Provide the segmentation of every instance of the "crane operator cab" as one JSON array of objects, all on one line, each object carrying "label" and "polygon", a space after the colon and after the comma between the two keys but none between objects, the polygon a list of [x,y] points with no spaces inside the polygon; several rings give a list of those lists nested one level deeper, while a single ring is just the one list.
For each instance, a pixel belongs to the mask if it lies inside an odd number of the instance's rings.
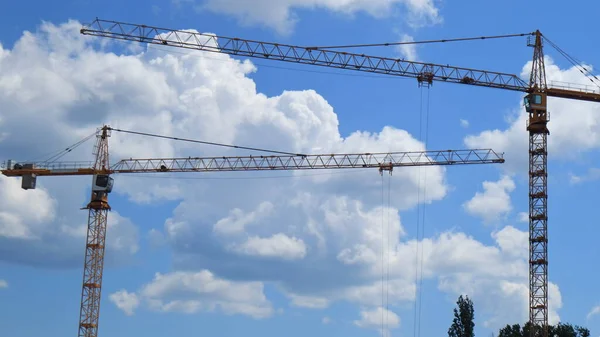
[{"label": "crane operator cab", "polygon": [[97,174],[93,176],[92,187],[92,199],[88,207],[95,209],[110,209],[107,196],[112,190],[114,182],[114,178],[107,174]]},{"label": "crane operator cab", "polygon": [[536,133],[544,133],[548,134],[547,123],[549,120],[549,116],[547,112],[547,108],[546,99],[547,97],[545,93],[537,92],[533,92],[524,97],[524,104],[526,111],[529,115],[527,126],[528,131]]},{"label": "crane operator cab", "polygon": [[541,94],[537,93],[532,93],[524,97],[524,104],[527,112],[532,112],[535,110],[545,110],[545,105],[543,101],[543,97],[544,98]]}]

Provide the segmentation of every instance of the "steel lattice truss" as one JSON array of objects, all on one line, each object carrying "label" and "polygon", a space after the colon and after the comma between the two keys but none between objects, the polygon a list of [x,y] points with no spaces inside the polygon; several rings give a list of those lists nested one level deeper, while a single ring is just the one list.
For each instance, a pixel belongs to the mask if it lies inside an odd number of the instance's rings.
[{"label": "steel lattice truss", "polygon": [[300,170],[313,169],[375,168],[389,169],[394,167],[413,166],[429,166],[504,163],[504,158],[491,149],[472,149],[468,150],[450,150],[378,153],[301,155],[247,156],[167,158],[159,159],[129,159],[120,161],[107,170],[95,169],[84,162],[33,163],[33,169],[21,169],[7,168],[5,163],[1,174],[8,176],[19,176],[32,173],[39,176],[78,175],[125,173],[180,172],[246,171]]},{"label": "steel lattice truss", "polygon": [[285,156],[254,156],[232,157],[185,158],[163,159],[138,159],[122,160],[111,168],[116,173],[169,171],[176,172],[214,171],[287,170],[319,169],[366,168],[441,165],[498,163],[505,161],[491,149],[483,150],[459,150],[408,152],[318,155],[297,156],[293,155]]},{"label": "steel lattice truss", "polygon": [[548,332],[540,333],[534,329],[547,329],[546,324],[548,320],[548,283],[547,276],[548,270],[547,248],[548,238],[547,223],[548,219],[547,210],[547,133],[530,133],[530,162],[529,166],[530,176],[530,186],[529,190],[530,198],[529,212],[530,216],[530,226],[529,230],[530,244],[530,254],[529,258],[530,266],[530,310],[530,321],[533,325],[533,332],[537,336],[545,336]]},{"label": "steel lattice truss", "polygon": [[516,75],[504,73],[428,63],[415,62],[398,59],[345,52],[242,39],[188,31],[168,29],[143,25],[96,19],[89,25],[81,29],[81,34],[131,41],[228,54],[329,67],[375,73],[415,78],[430,83],[434,80],[438,81],[469,84],[478,86],[493,87],[519,91],[526,91],[529,85]]},{"label": "steel lattice truss", "polygon": [[94,337],[98,336],[98,324],[100,309],[101,294],[106,234],[106,229],[108,210],[106,209],[101,210],[89,209],[85,257],[82,296],[80,311],[79,337]]}]

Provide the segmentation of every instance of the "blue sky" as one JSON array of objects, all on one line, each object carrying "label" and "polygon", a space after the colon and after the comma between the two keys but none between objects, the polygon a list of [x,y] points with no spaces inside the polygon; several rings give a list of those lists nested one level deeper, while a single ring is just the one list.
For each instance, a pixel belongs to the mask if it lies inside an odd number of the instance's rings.
[{"label": "blue sky", "polygon": [[[506,155],[504,165],[417,168],[395,171],[392,177],[378,175],[376,171],[182,174],[117,176],[110,216],[99,335],[124,336],[140,334],[150,337],[198,332],[218,336],[260,335],[265,336],[378,336],[381,332],[381,266],[390,268],[386,307],[391,336],[443,336],[451,323],[456,297],[465,292],[475,301],[477,335],[488,336],[504,325],[527,320],[527,224],[521,214],[527,211],[527,138],[520,93],[442,83],[420,89],[415,80],[355,73],[254,59],[234,61],[229,56],[141,46],[79,36],[80,23],[101,18],[302,45],[318,45],[422,40],[541,31],[564,50],[591,66],[598,63],[595,41],[589,34],[600,5],[590,0],[556,4],[545,1],[404,1],[282,0],[274,4],[263,0],[195,0],[132,2],[86,1],[4,3],[0,25],[0,149],[3,159],[30,160],[67,147],[106,123],[118,128],[218,142],[302,152],[363,152],[490,147]],[[78,318],[87,212],[80,210],[88,197],[89,177],[39,178],[36,191],[21,191],[19,181],[1,176],[0,189],[0,334],[13,337],[75,334]],[[593,212],[599,177],[597,151],[600,146],[600,105],[553,99],[550,104],[550,296],[551,318],[588,327],[596,337],[600,330],[600,296],[593,285],[600,275],[592,260],[599,253]],[[526,75],[532,54],[524,38],[420,46],[409,51],[391,47],[364,49],[366,53]],[[239,155],[247,152],[114,133],[110,140],[111,159],[211,155]],[[546,47],[548,79],[589,85],[552,47]],[[423,250],[422,292],[415,294],[416,248]],[[90,160],[93,143],[86,142],[64,160]],[[420,324],[415,317],[415,298],[421,302]]]}]

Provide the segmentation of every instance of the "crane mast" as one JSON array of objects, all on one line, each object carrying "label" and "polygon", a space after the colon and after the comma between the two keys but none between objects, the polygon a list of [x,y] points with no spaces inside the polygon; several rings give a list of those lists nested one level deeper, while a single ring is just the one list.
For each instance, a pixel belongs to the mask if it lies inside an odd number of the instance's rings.
[{"label": "crane mast", "polygon": [[538,29],[535,34],[533,43],[528,43],[534,50],[532,70],[530,76],[529,93],[524,99],[526,111],[528,115],[527,129],[529,133],[529,284],[529,308],[530,336],[534,337],[541,333],[541,336],[546,337],[548,333],[548,234],[547,223],[548,219],[547,206],[548,199],[547,184],[547,157],[548,153],[547,146],[547,137],[549,133],[547,126],[549,120],[547,109],[547,89],[544,59],[542,36]]},{"label": "crane mast", "polygon": [[534,326],[530,330],[531,337],[537,336],[548,337],[548,247],[547,224],[548,219],[547,206],[547,150],[548,124],[547,97],[554,97],[593,102],[600,102],[600,91],[582,87],[578,88],[548,87],[546,83],[542,35],[539,30],[528,34],[529,45],[534,47],[533,64],[529,84],[514,74],[411,61],[324,49],[317,47],[306,47],[229,37],[108,20],[97,19],[82,28],[80,34],[137,42],[242,56],[382,74],[415,78],[421,84],[429,85],[436,81],[502,89],[526,93],[525,107],[528,114],[527,127],[529,134],[529,282],[529,321]]},{"label": "crane mast", "polygon": [[[108,194],[112,189],[112,178],[107,175],[93,177],[90,203],[85,207],[89,210],[86,243],[79,324],[79,337],[94,337],[98,335],[98,325],[100,308],[106,235],[108,212],[111,208],[108,202]],[[97,142],[94,149],[96,158],[93,168],[94,171],[106,171],[109,167],[108,138],[110,134],[109,129],[105,126],[101,130],[97,138]]]}]

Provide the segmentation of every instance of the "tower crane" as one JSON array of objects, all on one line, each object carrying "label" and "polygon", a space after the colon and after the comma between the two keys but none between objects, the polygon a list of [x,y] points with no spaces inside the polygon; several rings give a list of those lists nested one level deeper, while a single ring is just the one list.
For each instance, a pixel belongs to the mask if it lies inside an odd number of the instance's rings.
[{"label": "tower crane", "polygon": [[153,136],[162,138],[183,139],[110,128],[107,124],[98,130],[96,143],[94,148],[95,162],[91,163],[71,162],[14,162],[10,159],[0,167],[0,172],[7,177],[21,177],[22,182],[21,187],[26,190],[35,189],[38,176],[92,176],[91,198],[85,209],[89,209],[78,337],[98,337],[98,330],[108,210],[112,210],[108,202],[108,194],[112,192],[114,183],[113,174],[136,173],[197,172],[302,170],[313,169],[377,168],[382,175],[385,170],[392,174],[393,167],[481,164],[504,163],[504,158],[490,149],[428,151],[348,154],[324,154],[314,155],[294,154],[250,156],[131,159],[122,160],[111,166],[109,162],[108,140],[112,131],[116,131]]},{"label": "tower crane", "polygon": [[[526,127],[529,133],[529,321],[532,325],[530,336],[548,337],[548,294],[547,167],[547,143],[549,115],[547,108],[547,97],[553,97],[600,103],[600,91],[581,86],[547,85],[544,61],[543,42],[547,42],[574,63],[574,59],[567,55],[538,30],[531,33],[500,36],[428,41],[420,43],[439,42],[520,36],[528,36],[528,46],[533,47],[533,63],[529,81],[526,82],[514,74],[390,58],[333,50],[349,47],[390,45],[380,44],[320,47],[306,47],[207,34],[95,18],[92,23],[81,28],[80,34],[210,52],[224,53],[235,56],[242,56],[373,73],[415,78],[419,84],[431,85],[434,81],[464,84],[475,86],[495,88],[526,93],[523,103],[529,118]],[[594,82],[595,78],[584,68],[579,69]]]}]

